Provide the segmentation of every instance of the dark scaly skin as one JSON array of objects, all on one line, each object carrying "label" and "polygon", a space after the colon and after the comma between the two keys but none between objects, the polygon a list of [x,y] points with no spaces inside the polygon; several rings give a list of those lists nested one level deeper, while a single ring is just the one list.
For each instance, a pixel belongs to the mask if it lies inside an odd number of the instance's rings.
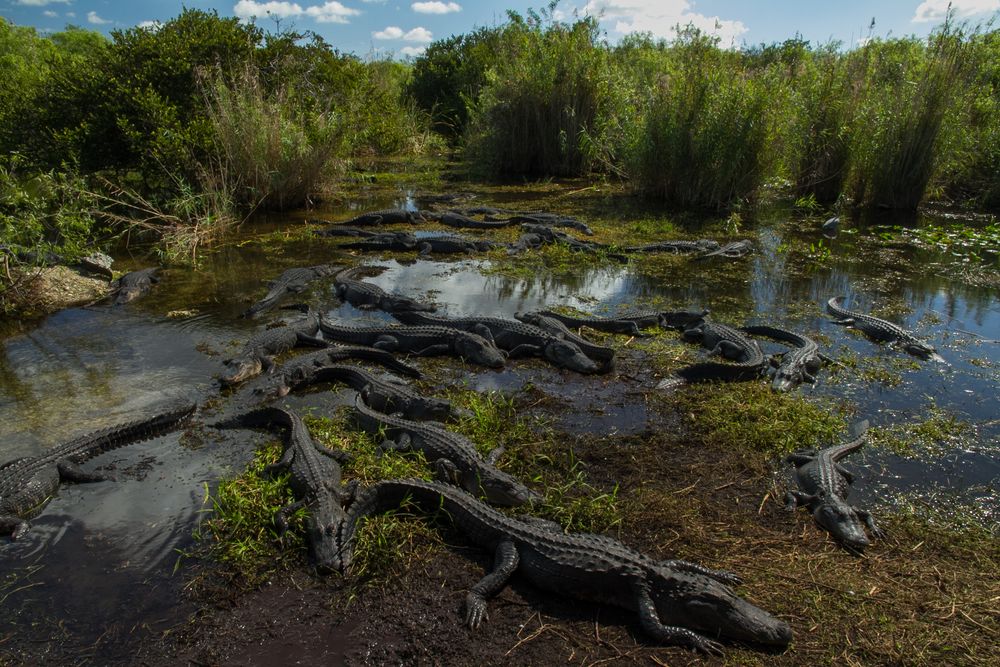
[{"label": "dark scaly skin", "polygon": [[760,377],[766,367],[766,360],[759,345],[736,329],[719,323],[702,321],[683,330],[683,336],[686,340],[699,342],[709,350],[710,355],[718,354],[736,363],[703,362],[689,365],[678,370],[674,373],[675,378],[666,380],[660,383],[659,388],[668,388],[684,383],[694,383],[718,380],[723,381],[741,381],[750,380]]},{"label": "dark scaly skin", "polygon": [[719,243],[713,240],[705,239],[700,239],[695,241],[679,240],[672,240],[656,242],[638,246],[630,246],[623,249],[626,252],[641,253],[666,252],[676,254],[685,254],[703,252],[710,252],[720,248]]},{"label": "dark scaly skin", "polygon": [[112,292],[110,298],[113,305],[122,305],[148,293],[154,284],[160,282],[157,273],[161,270],[157,267],[151,267],[124,274],[111,284]]},{"label": "dark scaly skin", "polygon": [[0,534],[9,534],[14,539],[20,538],[30,527],[28,519],[38,514],[57,491],[60,483],[65,481],[82,483],[108,480],[110,477],[83,471],[79,465],[105,452],[164,434],[177,428],[194,413],[195,407],[192,403],[161,411],[151,418],[111,426],[80,437],[56,447],[41,455],[9,461],[0,466]]},{"label": "dark scaly skin", "polygon": [[940,362],[945,362],[933,346],[917,338],[912,334],[904,329],[888,321],[868,315],[847,310],[840,305],[844,297],[833,297],[827,303],[827,309],[830,314],[838,318],[834,323],[855,328],[861,331],[874,340],[881,342],[893,342],[897,344],[910,354],[925,359]]},{"label": "dark scaly skin", "polygon": [[594,233],[588,225],[576,219],[553,214],[539,213],[521,213],[505,219],[493,217],[496,214],[487,214],[485,219],[490,222],[504,222],[508,224],[537,224],[552,227],[558,227],[571,228],[581,232],[587,235],[593,235]]},{"label": "dark scaly skin", "polygon": [[494,229],[499,229],[519,224],[514,221],[503,220],[485,221],[474,219],[462,214],[453,212],[446,212],[437,217],[437,222],[446,226],[458,228],[483,229],[487,230]]},{"label": "dark scaly skin", "polygon": [[354,226],[358,227],[371,226],[377,226],[395,224],[416,224],[422,221],[422,217],[417,212],[400,209],[386,209],[377,211],[365,213],[348,220],[338,223],[343,226]]},{"label": "dark scaly skin", "polygon": [[[523,223],[521,227],[523,234],[522,241],[525,235],[540,238],[540,243],[531,243],[529,247],[559,242],[565,244],[570,251],[594,253],[605,251],[610,247],[606,244],[579,240],[563,232],[553,229],[545,224]],[[629,259],[623,255],[615,254],[611,254],[607,256],[620,261],[625,262]],[[512,248],[520,247],[521,239]]]},{"label": "dark scaly skin", "polygon": [[581,316],[571,316],[544,309],[538,313],[555,319],[570,327],[587,327],[600,331],[637,336],[644,336],[640,329],[662,326],[668,328],[686,328],[702,321],[709,311],[630,311],[613,317]]},{"label": "dark scaly skin", "polygon": [[265,475],[285,470],[290,473],[289,484],[296,501],[280,509],[274,516],[282,536],[287,529],[287,518],[301,507],[307,508],[306,535],[310,553],[318,571],[323,574],[341,570],[342,546],[339,541],[342,521],[347,517],[342,506],[353,494],[341,484],[341,464],[348,458],[344,452],[327,449],[314,440],[300,417],[290,410],[274,407],[264,407],[215,425],[220,428],[251,427],[271,428],[278,426],[288,430],[288,435],[283,456],[278,462],[265,468]]},{"label": "dark scaly skin", "polygon": [[328,343],[315,337],[319,329],[320,317],[316,314],[311,314],[306,317],[287,325],[266,329],[250,337],[239,356],[224,362],[232,371],[219,379],[222,386],[231,386],[256,376],[273,367],[272,355],[286,352],[299,345],[311,345],[317,347],[326,347]]},{"label": "dark scaly skin", "polygon": [[502,368],[506,362],[503,354],[492,342],[478,335],[453,328],[438,326],[371,326],[361,327],[341,325],[323,319],[321,329],[327,337],[345,342],[369,346],[386,351],[409,353],[419,356],[452,355],[473,363],[493,368]]},{"label": "dark scaly skin", "polygon": [[864,421],[855,428],[857,436],[853,441],[819,450],[806,450],[793,453],[787,457],[786,462],[796,465],[795,476],[800,490],[786,492],[786,509],[793,510],[798,506],[807,505],[816,523],[849,549],[856,551],[862,551],[870,543],[865,531],[866,525],[875,537],[881,538],[885,535],[876,525],[871,513],[849,504],[846,499],[853,476],[838,463],[843,457],[863,447],[868,422]]},{"label": "dark scaly skin", "polygon": [[491,241],[449,235],[438,237],[425,237],[418,240],[416,247],[421,255],[438,254],[450,254],[483,252],[494,248],[497,244]]},{"label": "dark scaly skin", "polygon": [[266,295],[247,309],[240,317],[246,318],[252,318],[273,307],[286,295],[299,293],[305,290],[308,284],[320,278],[332,275],[335,270],[334,266],[325,264],[307,267],[297,267],[286,270],[270,284],[270,289]]},{"label": "dark scaly skin", "polygon": [[360,395],[356,398],[353,419],[359,428],[373,435],[384,434],[387,439],[381,446],[399,451],[415,450],[423,452],[426,459],[432,463],[440,480],[459,486],[476,495],[484,495],[489,503],[505,506],[517,506],[540,500],[539,496],[511,475],[498,469],[493,463],[503,451],[493,451],[487,459],[480,456],[473,443],[463,436],[425,422],[412,421],[380,412],[366,406]]},{"label": "dark scaly skin", "polygon": [[359,272],[371,270],[371,267],[353,267],[338,272],[334,278],[339,298],[359,308],[376,308],[390,313],[403,310],[435,311],[436,307],[429,304],[424,304],[410,298],[388,293],[378,286],[355,278]]},{"label": "dark scaly skin", "polygon": [[815,375],[821,367],[822,363],[817,344],[809,337],[779,328],[763,325],[740,327],[743,332],[753,335],[763,336],[791,344],[794,349],[783,354],[780,363],[776,366],[772,382],[772,388],[776,391],[789,391],[804,382],[811,384],[815,382]]},{"label": "dark scaly skin", "polygon": [[260,397],[264,400],[272,400],[286,395],[293,389],[316,382],[316,372],[332,363],[349,359],[359,359],[379,364],[388,369],[415,378],[421,377],[420,371],[398,360],[389,352],[365,346],[354,346],[333,345],[314,352],[300,355],[282,365],[274,374],[254,382],[249,388],[249,393]]},{"label": "dark scaly skin", "polygon": [[519,321],[493,317],[479,317],[449,318],[408,311],[394,313],[394,317],[407,324],[441,326],[445,326],[477,334],[492,341],[499,348],[507,351],[511,358],[522,356],[539,356],[556,366],[584,373],[600,373],[600,366],[591,359],[578,347],[574,344],[536,327]]},{"label": "dark scaly skin", "polygon": [[567,534],[549,522],[511,517],[487,506],[457,488],[438,483],[405,479],[380,482],[361,493],[350,509],[344,523],[341,541],[345,548],[342,561],[349,566],[359,518],[396,508],[406,499],[428,513],[442,510],[472,543],[494,554],[494,569],[468,592],[465,603],[465,623],[474,630],[488,617],[486,600],[500,591],[516,571],[540,589],[574,598],[612,605],[636,612],[645,635],[660,643],[683,646],[703,653],[722,654],[722,646],[715,638],[785,647],[791,642],[790,626],[736,595],[729,586],[740,583],[737,575],[678,560],[656,561],[611,538],[595,534],[577,533]]},{"label": "dark scaly skin", "polygon": [[372,235],[361,240],[342,244],[338,247],[343,249],[369,251],[398,252],[411,251],[417,247],[418,241],[416,236],[410,232],[392,232]]},{"label": "dark scaly skin", "polygon": [[539,328],[576,345],[587,356],[597,362],[601,373],[606,373],[614,370],[614,350],[604,346],[597,345],[569,330],[558,318],[554,318],[538,313],[516,313],[515,318],[522,322]]}]

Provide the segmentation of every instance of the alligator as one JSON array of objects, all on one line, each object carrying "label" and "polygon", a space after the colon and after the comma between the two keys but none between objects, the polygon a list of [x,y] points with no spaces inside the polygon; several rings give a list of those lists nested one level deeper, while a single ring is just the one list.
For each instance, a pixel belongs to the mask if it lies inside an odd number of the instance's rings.
[{"label": "alligator", "polygon": [[264,378],[255,386],[250,388],[250,393],[260,396],[267,400],[287,395],[294,388],[316,382],[316,373],[331,363],[348,359],[360,359],[379,364],[386,368],[408,376],[418,378],[422,375],[420,371],[398,360],[389,352],[369,347],[333,345],[314,352],[300,355],[282,365],[275,373]]},{"label": "alligator", "polygon": [[518,222],[506,220],[494,221],[480,221],[457,212],[446,212],[439,215],[435,216],[436,220],[440,224],[451,227],[459,228],[480,229],[488,230],[495,229],[500,229],[518,224]]},{"label": "alligator", "polygon": [[340,540],[344,548],[341,560],[349,568],[357,529],[361,518],[399,507],[406,500],[429,514],[442,510],[472,543],[494,554],[493,569],[467,593],[465,600],[465,624],[474,631],[488,617],[486,600],[499,592],[516,571],[542,590],[573,598],[608,604],[636,612],[643,632],[655,641],[712,654],[722,654],[722,646],[716,639],[783,647],[788,645],[793,637],[789,625],[736,595],[731,587],[741,583],[734,573],[715,570],[682,560],[655,560],[608,536],[585,533],[565,533],[558,524],[529,516],[516,517],[504,514],[450,485],[413,479],[399,479],[380,482],[359,493],[344,522]]},{"label": "alligator", "polygon": [[331,275],[336,267],[328,264],[305,267],[297,267],[286,270],[276,279],[269,282],[270,290],[263,298],[255,303],[239,316],[243,318],[252,318],[275,306],[280,299],[288,294],[295,294],[303,292],[309,283],[317,279]]},{"label": "alligator", "polygon": [[[336,224],[321,230],[314,231],[313,234],[317,236],[328,237],[341,236],[361,238],[369,238],[378,236],[382,233],[369,230]],[[309,221],[318,224],[331,224],[326,221]]]},{"label": "alligator", "polygon": [[576,219],[549,213],[530,212],[517,214],[507,218],[499,218],[492,214],[486,214],[485,219],[488,222],[512,224],[533,224],[554,227],[572,228],[587,235],[595,234],[588,225]]},{"label": "alligator", "polygon": [[403,310],[435,311],[436,307],[429,304],[424,304],[410,298],[388,293],[376,285],[356,279],[355,275],[362,271],[367,272],[382,267],[373,267],[363,266],[345,269],[337,273],[334,279],[338,296],[343,300],[358,308],[367,309],[379,309],[390,313]]},{"label": "alligator", "polygon": [[540,501],[542,497],[511,475],[497,468],[495,464],[504,451],[502,446],[492,450],[485,458],[481,456],[472,442],[465,437],[433,423],[414,421],[383,413],[367,406],[360,394],[356,398],[351,420],[356,427],[369,434],[386,438],[380,445],[380,449],[395,451],[420,451],[432,466],[439,481],[456,485],[477,496],[483,495],[489,503],[502,506],[517,506]]},{"label": "alligator", "polygon": [[519,321],[493,317],[481,317],[447,318],[410,311],[405,311],[393,314],[396,319],[410,325],[433,325],[449,327],[477,334],[490,341],[499,348],[508,352],[508,357],[539,356],[556,366],[583,373],[599,373],[601,368],[576,345],[539,328]]},{"label": "alligator", "polygon": [[413,250],[417,246],[418,240],[412,232],[387,232],[373,235],[356,241],[340,244],[338,248],[352,250],[394,252],[405,252]]},{"label": "alligator", "polygon": [[231,368],[231,373],[220,378],[220,383],[224,386],[231,386],[270,370],[274,364],[272,356],[290,350],[299,345],[308,345],[325,348],[329,343],[315,337],[320,325],[320,318],[318,314],[313,313],[293,323],[263,330],[250,337],[239,355],[222,363]]},{"label": "alligator", "polygon": [[400,209],[387,209],[372,212],[368,212],[345,221],[338,223],[344,226],[377,226],[395,224],[416,224],[424,220],[419,212]]},{"label": "alligator", "polygon": [[361,327],[342,325],[322,320],[320,326],[326,336],[336,340],[368,346],[387,351],[412,353],[418,356],[455,355],[469,362],[493,368],[502,368],[505,363],[505,356],[492,342],[474,333],[441,326],[390,326],[382,325]]},{"label": "alligator", "polygon": [[122,305],[148,293],[154,284],[159,282],[158,272],[161,270],[157,267],[152,267],[126,273],[111,283],[111,292],[108,297],[113,305]]},{"label": "alligator", "polygon": [[194,413],[195,407],[191,402],[159,411],[154,416],[101,429],[67,442],[37,456],[20,458],[0,464],[0,534],[9,534],[13,540],[24,535],[30,527],[28,519],[37,516],[56,492],[61,482],[85,483],[109,480],[114,478],[95,473],[89,473],[79,468],[81,464],[105,452],[167,433],[178,427]]},{"label": "alligator", "polygon": [[704,310],[699,312],[685,311],[640,311],[626,312],[616,316],[607,318],[590,315],[580,316],[571,316],[549,310],[542,310],[539,314],[558,320],[567,326],[574,327],[586,327],[599,331],[636,336],[647,336],[639,330],[656,326],[685,328],[699,323],[710,311]]},{"label": "alligator", "polygon": [[701,342],[703,346],[709,349],[709,355],[717,354],[736,363],[723,363],[711,361],[692,364],[681,368],[674,372],[674,377],[666,379],[657,386],[661,389],[670,388],[682,383],[694,383],[718,380],[727,381],[739,381],[750,380],[760,377],[766,368],[766,359],[759,345],[738,330],[723,324],[701,320],[698,324],[684,328],[682,334],[685,340]]},{"label": "alligator", "polygon": [[699,239],[694,241],[682,240],[673,240],[661,241],[638,246],[629,246],[622,249],[626,252],[637,253],[643,253],[664,252],[676,254],[701,253],[714,251],[720,249],[720,244],[714,240],[706,239]]},{"label": "alligator", "polygon": [[[423,421],[428,420],[441,421],[458,417],[459,413],[447,399],[419,395],[411,391],[397,378],[386,381],[359,367],[342,364],[333,364],[314,368],[308,378],[308,383],[340,382],[359,392],[367,405],[381,412],[399,415],[406,419]],[[306,382],[296,382],[296,387]]]},{"label": "alligator", "polygon": [[522,322],[536,327],[576,345],[588,357],[598,362],[601,373],[609,372],[614,369],[614,349],[604,346],[596,345],[570,330],[558,318],[554,318],[538,313],[515,313],[515,318]]},{"label": "alligator", "polygon": [[417,242],[417,248],[420,255],[439,254],[470,253],[489,251],[498,245],[495,242],[452,235],[447,236],[429,237],[420,238]]},{"label": "alligator", "polygon": [[[520,226],[523,232],[516,243],[509,245],[508,254],[517,254],[529,248],[534,248],[558,242],[566,245],[570,251],[594,253],[607,252],[611,246],[604,244],[579,240],[563,232],[551,228],[543,224],[531,223],[525,223]],[[613,253],[607,253],[608,257],[621,262],[627,262],[628,258],[624,255]]]},{"label": "alligator", "polygon": [[867,526],[876,539],[884,537],[883,531],[877,527],[872,516],[869,512],[850,505],[846,500],[853,476],[838,463],[841,459],[862,447],[868,425],[866,420],[854,426],[855,440],[819,450],[801,450],[793,453],[786,458],[786,462],[796,465],[795,476],[800,490],[786,492],[786,510],[793,511],[797,506],[806,505],[818,525],[830,533],[850,550],[862,551],[870,543],[863,527]]},{"label": "alligator", "polygon": [[353,487],[341,485],[341,464],[349,458],[345,452],[331,450],[314,441],[300,416],[290,410],[274,407],[267,407],[254,410],[229,420],[215,423],[216,428],[258,427],[271,428],[278,426],[288,430],[288,437],[281,460],[264,468],[265,477],[281,471],[290,473],[288,484],[296,500],[278,510],[273,517],[279,529],[279,537],[283,538],[288,528],[288,517],[301,508],[307,508],[306,535],[309,550],[318,572],[325,574],[341,570],[341,523],[347,517],[342,505],[353,497]]},{"label": "alligator", "polygon": [[702,254],[695,258],[697,260],[703,260],[712,257],[740,258],[750,253],[753,249],[753,243],[749,240],[741,240],[727,243],[716,249]]},{"label": "alligator", "polygon": [[945,359],[938,354],[933,346],[917,338],[911,333],[892,323],[876,317],[847,310],[839,304],[845,297],[833,297],[827,303],[827,309],[830,314],[840,319],[834,321],[835,324],[852,327],[861,331],[874,340],[882,342],[893,342],[899,345],[905,352],[923,359],[944,363]]},{"label": "alligator", "polygon": [[815,383],[815,376],[823,362],[816,343],[809,337],[779,328],[763,325],[741,327],[741,331],[752,335],[763,336],[791,344],[794,349],[781,355],[780,363],[776,365],[772,381],[772,388],[776,391],[789,391],[802,382]]}]

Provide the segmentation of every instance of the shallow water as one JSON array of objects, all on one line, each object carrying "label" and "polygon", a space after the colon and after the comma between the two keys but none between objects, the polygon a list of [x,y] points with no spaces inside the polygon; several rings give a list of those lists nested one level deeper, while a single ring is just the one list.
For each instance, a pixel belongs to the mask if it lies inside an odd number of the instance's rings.
[{"label": "shallow water", "polygon": [[[901,377],[901,383],[836,379],[822,370],[819,385],[798,390],[848,403],[874,426],[921,420],[932,405],[972,424],[975,431],[938,455],[912,460],[870,447],[850,462],[862,471],[852,493],[862,506],[878,505],[897,495],[929,499],[951,494],[978,507],[987,521],[1000,518],[1000,373],[1000,319],[1000,299],[995,288],[975,287],[958,278],[954,260],[945,253],[906,247],[870,252],[879,228],[856,220],[836,239],[824,239],[819,260],[802,251],[821,238],[816,228],[787,224],[788,212],[776,208],[758,223],[759,251],[746,260],[693,263],[686,260],[575,268],[563,273],[514,278],[484,271],[485,260],[464,258],[403,263],[366,257],[362,261],[385,268],[370,280],[387,289],[439,304],[440,315],[509,315],[556,304],[603,313],[627,306],[707,307],[724,323],[765,322],[818,335],[830,356],[853,353],[866,368],[884,366]],[[37,454],[74,436],[140,415],[161,403],[181,397],[202,402],[219,394],[213,377],[246,337],[269,322],[240,320],[236,316],[265,291],[261,283],[291,266],[351,260],[327,240],[279,241],[281,229],[298,229],[307,217],[341,219],[359,211],[417,203],[409,193],[395,199],[361,198],[341,208],[273,220],[244,231],[275,239],[265,244],[232,244],[206,258],[195,270],[170,269],[148,297],[122,308],[68,309],[2,341],[0,352],[0,461]],[[224,437],[198,429],[192,436],[168,435],[102,455],[86,466],[113,469],[119,481],[62,487],[22,541],[0,543],[0,643],[12,632],[63,632],[62,649],[96,661],[118,659],[133,633],[153,632],[181,621],[190,610],[176,603],[181,577],[171,576],[179,551],[190,546],[207,489],[221,476],[243,468],[260,437]],[[563,393],[589,392],[557,422],[569,432],[642,433],[647,418],[642,392],[625,392],[613,381],[535,369],[526,374],[513,364],[500,372],[473,368],[458,374],[477,389],[519,390],[527,382]],[[874,306],[892,311],[889,318],[934,343],[949,364],[921,362],[832,324],[822,308],[828,297],[845,295],[848,307],[867,313]],[[389,315],[338,305],[327,282],[301,296],[334,317],[350,320],[390,320]],[[349,403],[350,392],[290,397],[293,408]],[[995,255],[978,260],[997,268]]]}]

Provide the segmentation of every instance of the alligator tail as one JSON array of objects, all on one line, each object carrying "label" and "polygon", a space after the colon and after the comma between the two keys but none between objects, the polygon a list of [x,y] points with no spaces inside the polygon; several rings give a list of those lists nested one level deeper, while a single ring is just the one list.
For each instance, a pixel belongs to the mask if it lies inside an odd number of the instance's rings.
[{"label": "alligator tail", "polygon": [[159,413],[148,419],[134,421],[105,428],[78,438],[60,447],[69,451],[77,450],[67,458],[76,463],[82,463],[102,453],[144,440],[160,436],[177,428],[195,412],[197,406],[193,403],[187,403]]}]

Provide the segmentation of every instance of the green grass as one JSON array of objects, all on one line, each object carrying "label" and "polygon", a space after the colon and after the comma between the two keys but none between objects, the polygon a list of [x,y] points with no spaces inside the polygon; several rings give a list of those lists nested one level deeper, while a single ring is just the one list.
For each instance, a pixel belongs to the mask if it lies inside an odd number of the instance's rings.
[{"label": "green grass", "polygon": [[972,425],[953,414],[931,403],[922,413],[924,417],[918,420],[873,428],[870,433],[870,440],[873,445],[883,447],[903,457],[940,456],[955,449],[956,444],[969,437],[973,432]]}]

